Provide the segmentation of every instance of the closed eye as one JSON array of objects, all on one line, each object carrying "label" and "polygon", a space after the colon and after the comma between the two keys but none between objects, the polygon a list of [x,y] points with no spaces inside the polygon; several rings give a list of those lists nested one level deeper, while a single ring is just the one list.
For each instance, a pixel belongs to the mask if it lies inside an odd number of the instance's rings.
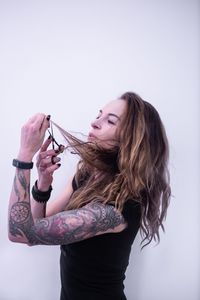
[{"label": "closed eye", "polygon": [[108,123],[113,125],[117,125],[112,121],[108,120]]}]

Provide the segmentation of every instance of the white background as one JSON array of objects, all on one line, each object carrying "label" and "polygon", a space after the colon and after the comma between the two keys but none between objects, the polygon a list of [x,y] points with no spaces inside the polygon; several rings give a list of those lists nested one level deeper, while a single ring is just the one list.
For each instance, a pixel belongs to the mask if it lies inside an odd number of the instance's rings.
[{"label": "white background", "polygon": [[[20,128],[29,117],[37,112],[43,112],[52,115],[52,119],[66,129],[87,134],[91,121],[96,115],[98,110],[107,102],[116,98],[126,91],[134,91],[157,108],[165,125],[170,143],[171,157],[170,161],[171,183],[173,196],[165,225],[166,233],[161,235],[161,242],[159,246],[151,245],[140,251],[140,237],[138,236],[133,246],[130,262],[125,283],[128,300],[198,300],[200,296],[199,284],[200,274],[200,229],[199,180],[200,176],[199,101],[200,92],[199,88],[200,70],[199,52],[200,48],[199,7],[197,0],[132,0],[67,1],[62,0],[52,1],[18,1],[0,0],[0,129],[1,137],[0,158],[1,174],[0,178],[1,194],[0,227],[0,300],[52,300],[59,299],[60,282],[59,277],[59,246],[42,246],[30,247],[9,242],[7,238],[7,206],[14,173],[14,169],[11,165],[12,158],[16,156],[19,145]],[[75,159],[67,154],[62,156],[62,167],[55,176],[53,197],[57,195],[64,185],[68,176],[74,171]],[[36,179],[35,169],[32,176],[32,182]]]}]

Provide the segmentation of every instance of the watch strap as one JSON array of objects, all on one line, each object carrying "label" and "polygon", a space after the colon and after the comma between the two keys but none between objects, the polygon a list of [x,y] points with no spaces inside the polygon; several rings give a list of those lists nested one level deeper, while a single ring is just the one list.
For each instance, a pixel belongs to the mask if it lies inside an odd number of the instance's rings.
[{"label": "watch strap", "polygon": [[12,165],[17,168],[22,169],[32,169],[33,167],[33,162],[28,162],[20,161],[17,159],[13,159]]}]

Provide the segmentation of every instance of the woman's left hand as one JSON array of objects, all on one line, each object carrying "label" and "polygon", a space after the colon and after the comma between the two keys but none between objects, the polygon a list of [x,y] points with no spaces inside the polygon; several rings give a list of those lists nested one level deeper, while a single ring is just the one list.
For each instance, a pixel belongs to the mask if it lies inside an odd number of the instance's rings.
[{"label": "woman's left hand", "polygon": [[39,113],[29,119],[24,125],[21,130],[21,137],[20,148],[18,158],[22,160],[32,160],[33,157],[39,149],[40,149],[44,139],[45,133],[47,129],[49,126],[49,120],[45,114]]}]

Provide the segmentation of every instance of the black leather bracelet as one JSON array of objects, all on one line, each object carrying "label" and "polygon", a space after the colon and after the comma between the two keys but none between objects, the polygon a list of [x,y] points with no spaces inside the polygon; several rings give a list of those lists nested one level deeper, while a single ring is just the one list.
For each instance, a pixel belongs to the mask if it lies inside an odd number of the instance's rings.
[{"label": "black leather bracelet", "polygon": [[48,191],[42,191],[38,190],[37,183],[37,181],[36,181],[32,188],[32,195],[35,201],[41,203],[46,203],[49,199],[51,194],[52,188],[51,184],[49,188]]},{"label": "black leather bracelet", "polygon": [[12,165],[17,168],[22,169],[32,169],[33,167],[33,162],[26,162],[20,161],[16,159],[13,159]]}]

